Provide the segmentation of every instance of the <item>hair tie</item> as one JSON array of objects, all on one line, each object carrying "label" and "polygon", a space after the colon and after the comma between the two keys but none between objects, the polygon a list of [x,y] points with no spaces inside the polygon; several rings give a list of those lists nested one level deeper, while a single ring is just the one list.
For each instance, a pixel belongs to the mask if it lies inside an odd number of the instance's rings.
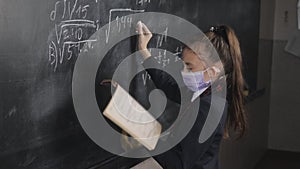
[{"label": "hair tie", "polygon": [[208,30],[216,34],[222,36],[220,37],[224,37],[223,38],[228,45],[229,45],[228,35],[227,34],[226,30],[224,26],[210,26],[212,27]]},{"label": "hair tie", "polygon": [[215,27],[213,25],[209,30],[212,32],[216,31],[215,30]]}]

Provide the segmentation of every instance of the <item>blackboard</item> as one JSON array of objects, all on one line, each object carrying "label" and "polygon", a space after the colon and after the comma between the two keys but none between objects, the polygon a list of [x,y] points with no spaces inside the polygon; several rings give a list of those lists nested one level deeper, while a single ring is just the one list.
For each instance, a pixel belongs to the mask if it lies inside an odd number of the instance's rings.
[{"label": "blackboard", "polygon": [[[260,0],[248,0],[244,1],[234,0],[229,2],[224,0],[171,0],[133,0],[129,1],[121,0],[54,0],[44,1],[38,0],[18,1],[0,1],[0,109],[1,113],[0,120],[0,168],[74,168],[127,168],[137,163],[138,159],[120,158],[103,150],[89,139],[82,129],[75,114],[72,99],[72,74],[76,60],[83,46],[96,31],[104,25],[117,18],[121,18],[133,12],[165,12],[184,18],[196,25],[203,30],[207,30],[211,25],[220,24],[228,24],[234,28],[240,40],[244,59],[246,79],[251,89],[256,89],[256,82],[259,24],[259,14]],[[102,65],[95,83],[96,84],[105,78],[110,78],[119,63],[127,56],[136,50],[135,36],[125,40],[110,50]],[[137,96],[147,90],[136,87],[146,82],[149,75],[141,73],[130,91],[132,95]],[[98,105],[103,108],[109,99],[110,95],[105,88],[98,87],[95,92],[102,100],[102,104]],[[157,41],[163,41],[166,36],[155,36],[151,43],[152,47],[157,47]],[[170,50],[175,53],[181,51],[180,45],[171,45]],[[149,106],[144,96],[139,99],[145,107]],[[119,24],[131,24],[126,19]],[[112,10],[117,8],[117,12],[110,15]],[[128,11],[118,11],[119,9],[131,9]]]}]

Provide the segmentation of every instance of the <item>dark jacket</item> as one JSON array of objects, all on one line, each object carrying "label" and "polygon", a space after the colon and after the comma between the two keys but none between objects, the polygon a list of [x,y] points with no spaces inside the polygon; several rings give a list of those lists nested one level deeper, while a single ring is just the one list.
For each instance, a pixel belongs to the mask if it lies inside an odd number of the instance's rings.
[{"label": "dark jacket", "polygon": [[[168,151],[164,153],[154,157],[162,166],[165,169],[219,169],[219,149],[221,141],[223,136],[223,132],[225,124],[227,112],[227,103],[226,103],[223,114],[222,118],[216,129],[209,139],[203,143],[199,143],[198,141],[200,133],[205,122],[211,105],[211,95],[208,88],[200,97],[193,102],[200,102],[196,119],[194,124],[188,134],[174,147]],[[146,59],[143,64],[145,68],[153,67],[157,69],[146,69],[157,88],[163,90],[167,97],[172,100],[178,103],[181,103],[181,100],[179,86],[171,75],[163,71],[162,72],[162,68],[153,57],[149,57],[151,58]],[[189,115],[189,111],[186,111],[185,114]],[[192,96],[192,92],[190,91],[190,96]],[[179,75],[181,77],[180,73]]]}]

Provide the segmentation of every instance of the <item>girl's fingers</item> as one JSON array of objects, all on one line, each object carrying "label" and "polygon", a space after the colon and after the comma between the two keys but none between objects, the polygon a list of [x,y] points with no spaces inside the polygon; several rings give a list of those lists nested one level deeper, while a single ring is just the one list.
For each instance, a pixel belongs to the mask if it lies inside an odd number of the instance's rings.
[{"label": "girl's fingers", "polygon": [[140,20],[137,24],[137,30],[140,35],[143,34],[143,30],[142,26],[143,26]]},{"label": "girl's fingers", "polygon": [[137,23],[137,31],[141,36],[141,34],[144,35],[151,34],[151,32],[145,24],[140,21]]},{"label": "girl's fingers", "polygon": [[147,34],[151,34],[151,32],[145,24],[141,22],[143,31],[143,33]]},{"label": "girl's fingers", "polygon": [[[144,24],[140,21],[139,21],[136,26],[137,32],[139,35],[139,50],[143,50],[147,49],[147,46],[152,36],[152,34],[145,24]],[[145,58],[148,57],[150,56],[148,55],[152,55],[148,53],[150,52],[145,52],[147,53],[143,54]]]}]

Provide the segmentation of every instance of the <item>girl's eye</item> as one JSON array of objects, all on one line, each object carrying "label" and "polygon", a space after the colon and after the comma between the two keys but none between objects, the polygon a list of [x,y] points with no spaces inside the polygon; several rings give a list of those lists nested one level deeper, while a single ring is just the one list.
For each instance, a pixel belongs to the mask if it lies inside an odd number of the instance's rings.
[{"label": "girl's eye", "polygon": [[190,66],[189,64],[187,67],[188,70],[191,70],[192,68],[191,64]]}]

